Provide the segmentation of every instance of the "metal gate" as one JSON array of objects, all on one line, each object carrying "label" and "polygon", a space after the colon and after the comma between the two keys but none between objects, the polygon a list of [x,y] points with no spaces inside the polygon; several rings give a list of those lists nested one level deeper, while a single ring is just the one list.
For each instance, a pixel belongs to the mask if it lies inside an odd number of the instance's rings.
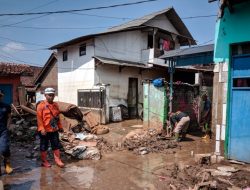
[{"label": "metal gate", "polygon": [[250,163],[250,145],[249,147],[250,141],[250,55],[239,56],[235,56],[232,58],[231,75],[231,102],[229,120],[229,128],[228,155],[230,159],[234,159]]},{"label": "metal gate", "polygon": [[99,89],[79,89],[78,92],[78,106],[80,107],[91,108],[95,108],[99,109],[104,107],[105,103],[105,89],[101,88]]}]

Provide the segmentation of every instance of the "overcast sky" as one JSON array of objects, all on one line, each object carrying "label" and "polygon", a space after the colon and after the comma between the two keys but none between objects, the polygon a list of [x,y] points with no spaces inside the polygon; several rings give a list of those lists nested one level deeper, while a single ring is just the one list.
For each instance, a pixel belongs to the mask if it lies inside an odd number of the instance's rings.
[{"label": "overcast sky", "polygon": [[[105,9],[77,12],[82,15],[69,13],[65,14],[42,15],[20,16],[0,16],[0,61],[20,63],[24,62],[31,65],[43,66],[49,57],[51,53],[47,48],[51,46],[83,35],[105,31],[109,27],[121,24],[128,21],[133,18],[137,18],[169,7],[174,7],[177,13],[182,18],[196,16],[217,15],[218,7],[218,2],[208,3],[208,0],[157,0],[159,1],[150,2],[142,4]],[[53,11],[75,9],[80,9],[112,5],[116,4],[137,2],[141,0],[0,0],[0,14],[5,13],[19,13],[30,12]],[[197,18],[189,19],[182,19],[198,44],[213,43],[214,36],[215,30],[216,16]]]}]

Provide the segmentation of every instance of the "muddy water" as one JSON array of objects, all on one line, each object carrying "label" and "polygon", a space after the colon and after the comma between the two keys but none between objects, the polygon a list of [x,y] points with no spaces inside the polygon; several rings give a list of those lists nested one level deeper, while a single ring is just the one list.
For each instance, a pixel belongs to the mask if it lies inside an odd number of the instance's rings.
[{"label": "muddy water", "polygon": [[[175,153],[169,154],[154,153],[145,155],[136,155],[131,152],[123,151],[114,152],[103,155],[102,159],[98,161],[86,160],[67,163],[65,168],[61,169],[54,165],[49,169],[40,167],[40,162],[35,160],[24,158],[27,153],[27,148],[23,147],[19,148],[19,150],[12,150],[12,162],[15,169],[15,173],[9,176],[5,175],[1,177],[5,186],[5,189],[18,190],[23,190],[30,189],[39,190],[76,189],[90,189],[113,190],[135,190],[139,189],[148,190],[161,190],[166,189],[166,184],[161,179],[161,170],[168,165],[177,164],[189,164],[193,162],[192,152],[194,153],[208,153],[213,152],[214,148],[211,141],[203,142],[199,137],[193,136],[188,136],[188,141],[180,142],[181,148],[175,150]],[[128,125],[131,126],[131,122],[127,122],[120,125],[121,126],[115,125],[111,126],[111,132],[105,137],[107,137],[114,141],[121,139],[125,134],[134,129],[133,127],[129,128]],[[136,121],[132,125],[140,125],[140,122]],[[53,163],[52,159],[50,162]]]}]

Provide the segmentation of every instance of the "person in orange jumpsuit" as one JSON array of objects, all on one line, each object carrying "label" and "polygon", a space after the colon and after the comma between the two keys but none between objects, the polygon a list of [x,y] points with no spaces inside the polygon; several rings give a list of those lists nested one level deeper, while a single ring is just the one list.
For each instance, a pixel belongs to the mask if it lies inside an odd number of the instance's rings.
[{"label": "person in orange jumpsuit", "polygon": [[63,132],[63,128],[59,119],[59,115],[60,113],[59,108],[57,103],[53,102],[54,101],[55,91],[53,88],[46,88],[44,92],[46,100],[40,102],[37,107],[37,115],[38,133],[40,137],[40,148],[41,154],[42,166],[47,167],[51,167],[51,164],[48,162],[47,157],[48,143],[50,142],[53,152],[55,163],[60,167],[64,167],[64,163],[61,161],[60,156],[60,150],[59,133],[57,132]]}]

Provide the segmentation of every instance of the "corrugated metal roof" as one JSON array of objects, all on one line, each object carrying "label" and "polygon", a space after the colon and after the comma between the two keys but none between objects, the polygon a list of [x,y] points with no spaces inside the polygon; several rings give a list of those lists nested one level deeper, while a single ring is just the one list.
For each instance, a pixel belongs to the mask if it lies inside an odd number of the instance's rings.
[{"label": "corrugated metal roof", "polygon": [[163,55],[160,58],[164,59],[165,58],[177,57],[180,56],[189,55],[208,52],[213,52],[214,50],[214,44],[208,44],[210,45],[199,46],[182,49],[179,49],[168,51]]},{"label": "corrugated metal roof", "polygon": [[4,62],[0,62],[0,75],[11,75],[9,74],[16,75],[33,75],[33,71],[31,67],[29,65],[23,64],[10,63]]},{"label": "corrugated metal roof", "polygon": [[105,64],[109,64],[113,65],[124,66],[134,67],[145,68],[149,68],[151,67],[147,66],[147,64],[140,63],[128,61],[122,60],[112,59],[98,56],[94,56],[94,58]]},{"label": "corrugated metal roof", "polygon": [[123,30],[129,28],[131,28],[143,25],[145,23],[159,15],[163,14],[167,12],[171,9],[174,9],[172,8],[168,8],[157,12],[152,13],[148,15],[146,15],[137,19],[135,19],[123,24],[109,28],[108,31],[109,32],[111,32]]},{"label": "corrugated metal roof", "polygon": [[[179,33],[177,34],[180,38],[180,44],[183,45],[189,45],[189,42],[191,45],[195,45],[196,43],[192,36],[183,22],[174,9],[174,8],[171,7],[145,16],[128,22],[124,24],[113,27],[108,29],[107,31],[83,36],[61,43],[60,43],[49,48],[50,49],[59,49],[69,45],[82,42],[82,41],[90,39],[99,36],[107,34],[115,33],[123,31],[126,31],[139,29],[147,27],[151,27],[152,29],[152,26],[147,25],[147,22],[162,14],[165,14],[166,16]],[[173,33],[172,31],[168,31],[168,32]]]}]

